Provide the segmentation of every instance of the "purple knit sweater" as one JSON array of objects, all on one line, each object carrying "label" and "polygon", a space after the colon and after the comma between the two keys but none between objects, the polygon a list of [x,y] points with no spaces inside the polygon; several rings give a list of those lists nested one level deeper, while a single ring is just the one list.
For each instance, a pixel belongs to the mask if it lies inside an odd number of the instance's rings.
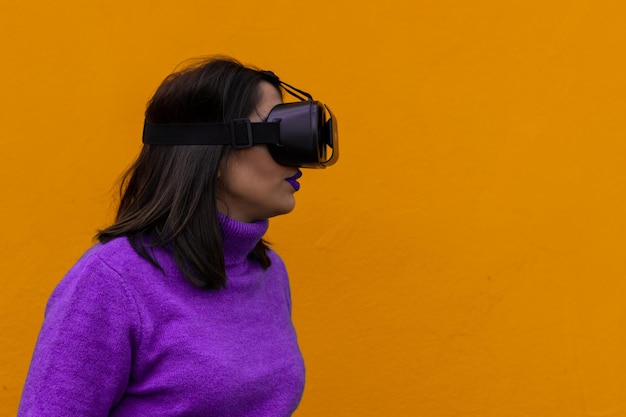
[{"label": "purple knit sweater", "polygon": [[267,221],[246,224],[221,216],[228,283],[224,290],[208,291],[195,287],[180,273],[170,253],[158,248],[153,252],[164,271],[159,270],[137,255],[125,237],[95,246],[84,255],[59,284],[50,298],[22,396],[18,416],[99,416],[166,417],[170,416],[237,417],[273,417],[290,416],[300,401],[304,384],[304,367],[291,320],[289,284],[285,267],[278,255],[270,251],[271,267],[266,270],[246,257],[267,230]]}]

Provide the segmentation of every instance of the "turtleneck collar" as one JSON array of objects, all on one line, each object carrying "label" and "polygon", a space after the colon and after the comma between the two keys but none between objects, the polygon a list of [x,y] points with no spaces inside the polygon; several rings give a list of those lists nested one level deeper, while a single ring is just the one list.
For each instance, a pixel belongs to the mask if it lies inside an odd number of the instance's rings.
[{"label": "turtleneck collar", "polygon": [[258,221],[251,223],[246,223],[235,220],[219,212],[218,217],[222,233],[223,243],[223,249],[226,266],[233,266],[245,261],[248,255],[262,238],[268,228],[269,223],[267,219]]}]

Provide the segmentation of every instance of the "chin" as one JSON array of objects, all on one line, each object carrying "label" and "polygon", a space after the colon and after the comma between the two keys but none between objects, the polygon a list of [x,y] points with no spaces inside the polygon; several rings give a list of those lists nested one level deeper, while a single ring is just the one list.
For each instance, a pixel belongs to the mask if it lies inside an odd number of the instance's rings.
[{"label": "chin", "polygon": [[274,212],[273,214],[268,217],[276,217],[282,215],[284,215],[290,213],[294,210],[295,206],[295,200],[292,205],[291,203],[289,206],[282,207]]}]

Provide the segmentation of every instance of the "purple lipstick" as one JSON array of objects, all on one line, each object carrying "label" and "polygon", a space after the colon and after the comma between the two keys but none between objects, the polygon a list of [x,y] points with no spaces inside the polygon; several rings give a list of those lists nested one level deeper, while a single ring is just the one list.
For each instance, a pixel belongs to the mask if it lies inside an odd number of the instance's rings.
[{"label": "purple lipstick", "polygon": [[300,189],[300,185],[297,181],[302,175],[302,173],[299,169],[294,175],[290,177],[285,179],[294,189],[296,191],[298,191]]}]

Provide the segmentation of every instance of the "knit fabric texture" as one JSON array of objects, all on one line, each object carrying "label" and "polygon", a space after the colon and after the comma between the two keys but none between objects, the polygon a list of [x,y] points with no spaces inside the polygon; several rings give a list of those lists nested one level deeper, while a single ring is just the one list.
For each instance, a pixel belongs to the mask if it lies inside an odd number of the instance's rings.
[{"label": "knit fabric texture", "polygon": [[163,270],[156,268],[136,253],[124,237],[91,248],[65,276],[51,295],[22,396],[18,417],[43,416],[222,417],[273,417],[290,416],[299,404],[304,385],[304,366],[291,319],[291,304],[288,278],[283,262],[274,251],[267,252],[273,264],[266,270],[247,256],[267,230],[268,222],[243,223],[220,215],[227,276],[226,289],[211,291],[196,287],[181,274],[170,252],[160,248],[153,249],[153,254]]}]

